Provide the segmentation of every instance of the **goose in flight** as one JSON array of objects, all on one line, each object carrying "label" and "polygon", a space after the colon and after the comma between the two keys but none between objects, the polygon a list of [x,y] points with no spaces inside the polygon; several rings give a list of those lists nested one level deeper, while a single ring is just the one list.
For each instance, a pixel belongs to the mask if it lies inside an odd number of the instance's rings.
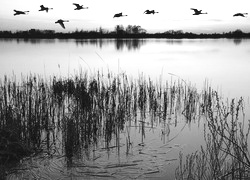
[{"label": "goose in flight", "polygon": [[120,13],[115,14],[113,18],[118,17],[126,16],[128,15],[123,15],[122,12]]},{"label": "goose in flight", "polygon": [[14,16],[24,14],[22,15],[26,15],[29,11],[24,11],[14,10],[15,13]]},{"label": "goose in flight", "polygon": [[247,17],[244,15],[248,15],[248,13],[237,13],[232,16],[234,17],[239,16],[243,17]]},{"label": "goose in flight", "polygon": [[43,7],[45,6],[43,5],[40,6],[41,9],[38,11],[46,11],[48,14],[48,10],[53,9],[54,8]]},{"label": "goose in flight", "polygon": [[191,10],[194,10],[194,14],[193,15],[207,14],[209,13],[205,12],[207,13],[202,13],[202,10],[194,9],[196,8],[191,8]]},{"label": "goose in flight", "polygon": [[59,23],[62,27],[63,28],[65,29],[64,22],[70,22],[68,20],[64,20],[60,19],[58,20],[54,23]]},{"label": "goose in flight", "polygon": [[155,11],[156,10],[147,10],[143,13],[146,14],[151,14],[160,13]]},{"label": "goose in flight", "polygon": [[77,7],[73,10],[75,10],[88,9],[88,7],[82,7],[84,6],[76,3],[74,3],[72,4],[76,6]]}]

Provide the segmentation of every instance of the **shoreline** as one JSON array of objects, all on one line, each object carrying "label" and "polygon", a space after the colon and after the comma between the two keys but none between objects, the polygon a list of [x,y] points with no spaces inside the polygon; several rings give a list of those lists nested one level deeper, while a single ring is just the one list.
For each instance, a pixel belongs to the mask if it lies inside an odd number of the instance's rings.
[{"label": "shoreline", "polygon": [[45,30],[29,29],[31,30],[14,32],[8,31],[0,31],[0,39],[7,38],[14,38],[37,39],[220,39],[224,38],[229,39],[250,39],[250,33],[245,33],[238,29],[238,30],[220,33],[214,33],[204,34],[206,33],[196,34],[191,32],[173,31],[168,31],[161,33],[140,33],[112,32],[104,33],[96,31],[78,31],[65,33],[57,32],[50,30]]}]

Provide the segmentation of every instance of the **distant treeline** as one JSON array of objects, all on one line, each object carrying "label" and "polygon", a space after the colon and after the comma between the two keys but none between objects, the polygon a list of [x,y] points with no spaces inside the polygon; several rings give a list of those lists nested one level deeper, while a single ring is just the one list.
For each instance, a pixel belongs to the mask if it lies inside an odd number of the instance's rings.
[{"label": "distant treeline", "polygon": [[190,32],[184,32],[181,30],[170,30],[160,33],[149,33],[144,29],[137,25],[128,25],[126,28],[122,25],[116,25],[113,31],[109,31],[102,28],[90,31],[78,30],[72,32],[64,33],[60,32],[56,32],[53,30],[46,30],[32,29],[25,31],[18,31],[14,32],[10,31],[0,31],[0,38],[60,38],[65,39],[69,38],[80,39],[103,38],[250,38],[250,33],[243,32],[242,30],[238,29],[234,31],[219,33],[208,33],[210,34],[202,33],[198,34]]}]

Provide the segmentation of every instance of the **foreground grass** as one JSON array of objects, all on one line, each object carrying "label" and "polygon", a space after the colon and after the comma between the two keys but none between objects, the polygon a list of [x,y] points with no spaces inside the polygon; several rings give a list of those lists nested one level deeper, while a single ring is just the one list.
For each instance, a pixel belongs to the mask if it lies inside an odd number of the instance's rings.
[{"label": "foreground grass", "polygon": [[237,102],[234,98],[226,106],[219,97],[216,91],[210,91],[208,95],[208,100],[205,112],[206,112],[207,126],[204,134],[204,138],[206,143],[205,147],[201,147],[200,150],[186,156],[185,161],[181,152],[180,155],[180,162],[179,166],[176,170],[176,179],[208,179],[206,180],[215,179],[250,179],[250,157],[248,139],[250,128],[250,119],[246,123],[244,109],[244,102],[241,97]]},{"label": "foreground grass", "polygon": [[[152,121],[159,117],[164,121],[170,116],[181,111],[186,115],[189,122],[193,116],[195,106],[190,104],[195,102],[196,90],[182,81],[174,82],[165,82],[164,85],[158,83],[154,83],[150,78],[146,79],[142,76],[137,79],[133,79],[123,74],[117,75],[110,73],[106,75],[96,72],[96,74],[81,73],[70,78],[56,77],[52,77],[48,80],[35,75],[31,75],[26,77],[22,77],[22,80],[17,82],[14,77],[10,78],[6,77],[0,82],[0,133],[5,135],[0,137],[0,154],[1,164],[4,165],[13,160],[19,160],[28,155],[34,155],[40,152],[44,149],[44,138],[43,132],[49,132],[56,129],[62,131],[63,137],[64,150],[68,158],[72,158],[75,152],[80,152],[82,148],[86,148],[91,145],[95,145],[100,138],[104,138],[107,148],[113,136],[119,139],[119,134],[124,128],[125,122],[138,120],[144,122],[147,115],[151,113]],[[130,138],[129,136],[127,146],[129,146]],[[46,145],[48,150],[51,145]],[[47,139],[51,138],[48,135]]]},{"label": "foreground grass", "polygon": [[[0,83],[0,161],[4,174],[4,169],[10,162],[17,161],[26,156],[34,156],[45,149],[49,152],[51,148],[50,139],[56,139],[50,135],[50,131],[58,130],[62,131],[63,150],[67,159],[71,160],[74,155],[91,146],[95,146],[101,137],[105,139],[105,146],[108,147],[113,137],[117,138],[116,144],[119,148],[119,136],[126,122],[138,120],[143,123],[149,114],[151,121],[166,121],[169,117],[183,115],[188,123],[202,116],[207,117],[208,131],[204,132],[207,146],[200,151],[186,157],[186,163],[183,163],[183,157],[180,153],[180,165],[176,172],[176,178],[181,179],[214,179],[241,178],[249,176],[249,156],[247,140],[249,132],[249,125],[241,120],[243,111],[243,102],[242,98],[237,104],[234,99],[231,104],[225,105],[219,97],[216,91],[212,91],[207,85],[202,92],[198,93],[196,88],[181,80],[159,83],[141,76],[137,79],[131,78],[124,74],[115,75],[111,73],[105,75],[97,71],[96,74],[81,73],[72,77],[53,77],[45,79],[36,75],[30,75],[17,82],[14,78],[5,77]],[[130,145],[130,138],[128,134],[126,146],[128,150]],[[44,143],[44,138],[46,138],[48,143]],[[43,132],[47,132],[46,137]]]}]

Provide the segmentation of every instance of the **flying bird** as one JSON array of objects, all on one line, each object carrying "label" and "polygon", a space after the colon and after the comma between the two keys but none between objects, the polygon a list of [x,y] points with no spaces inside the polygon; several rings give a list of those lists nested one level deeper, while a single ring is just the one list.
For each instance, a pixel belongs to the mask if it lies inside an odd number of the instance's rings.
[{"label": "flying bird", "polygon": [[115,14],[113,18],[118,17],[126,16],[128,15],[123,15],[122,12],[120,13]]},{"label": "flying bird", "polygon": [[191,10],[194,10],[194,14],[193,15],[207,14],[209,13],[205,12],[207,13],[202,13],[202,10],[194,9],[196,8],[191,8]]},{"label": "flying bird", "polygon": [[24,11],[14,10],[15,13],[14,16],[24,14],[22,15],[26,15],[29,11]]},{"label": "flying bird", "polygon": [[237,13],[232,16],[234,17],[239,16],[243,17],[247,17],[244,15],[248,15],[248,13]]},{"label": "flying bird", "polygon": [[63,28],[65,29],[64,22],[70,22],[68,20],[64,20],[60,19],[58,20],[54,23],[59,23],[62,27]]},{"label": "flying bird", "polygon": [[82,7],[84,6],[76,3],[74,3],[72,4],[76,6],[77,7],[73,10],[75,10],[88,9],[88,7]]},{"label": "flying bird", "polygon": [[146,14],[151,14],[160,13],[155,11],[156,10],[147,10],[143,13]]},{"label": "flying bird", "polygon": [[40,8],[42,8],[38,11],[44,11],[48,12],[50,9],[54,9],[52,8],[44,7],[44,5],[41,5]]}]

